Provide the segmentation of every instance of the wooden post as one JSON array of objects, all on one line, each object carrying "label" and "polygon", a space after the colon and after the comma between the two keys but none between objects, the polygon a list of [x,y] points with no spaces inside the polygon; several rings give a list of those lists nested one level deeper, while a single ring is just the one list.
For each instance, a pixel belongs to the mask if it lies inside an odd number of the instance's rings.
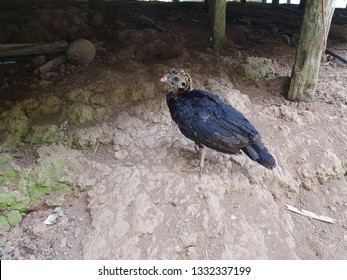
[{"label": "wooden post", "polygon": [[[321,58],[322,54],[325,50],[325,41],[328,35],[331,21],[335,8],[335,4],[336,0],[308,0],[305,11],[303,22],[301,28],[298,46],[296,52],[296,58],[295,63],[292,69],[291,82],[288,94],[288,99],[295,101],[301,101],[308,102],[313,100],[315,94]],[[324,4],[324,9],[322,6],[322,1]],[[325,25],[323,22],[323,18],[325,19]],[[322,15],[324,10],[324,18]]]},{"label": "wooden post", "polygon": [[91,8],[95,10],[99,10],[100,11],[104,10],[104,8],[105,0],[88,0],[88,3],[90,7]]},{"label": "wooden post", "polygon": [[226,0],[210,0],[209,14],[209,18],[211,22],[212,43],[212,47],[215,52],[218,52],[222,50],[223,45],[223,41],[225,37],[226,15]]}]

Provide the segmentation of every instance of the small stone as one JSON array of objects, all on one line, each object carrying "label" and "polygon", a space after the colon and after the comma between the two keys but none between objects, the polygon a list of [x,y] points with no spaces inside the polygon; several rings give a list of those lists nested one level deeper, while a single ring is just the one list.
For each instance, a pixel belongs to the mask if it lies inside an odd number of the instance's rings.
[{"label": "small stone", "polygon": [[81,229],[80,231],[80,228],[76,228],[74,231],[74,237],[77,238],[79,237]]},{"label": "small stone", "polygon": [[59,217],[57,213],[52,213],[54,214],[49,215],[47,219],[43,222],[47,225],[51,225],[56,223],[58,218]]},{"label": "small stone", "polygon": [[335,213],[337,209],[335,206],[329,206],[329,209],[333,212]]},{"label": "small stone", "polygon": [[230,218],[232,220],[236,220],[237,218],[235,215],[231,215]]},{"label": "small stone", "polygon": [[37,236],[39,236],[43,234],[49,229],[47,225],[43,223],[39,222],[41,223],[34,225],[33,229],[32,230],[33,234]]},{"label": "small stone", "polygon": [[101,204],[105,204],[106,200],[106,198],[104,197],[99,197],[98,200],[98,204],[103,205]]},{"label": "small stone", "polygon": [[123,160],[127,158],[128,156],[128,152],[125,150],[118,150],[120,151],[116,151],[114,154],[114,158],[118,160]]},{"label": "small stone", "polygon": [[67,237],[64,237],[61,242],[61,248],[62,248],[66,247],[67,243]]},{"label": "small stone", "polygon": [[310,184],[306,182],[302,182],[301,187],[305,188],[304,189],[309,191],[313,189],[312,188],[311,184]]},{"label": "small stone", "polygon": [[64,201],[65,201],[64,194],[62,193],[54,193],[46,197],[45,201],[47,205],[52,206],[59,206],[63,205]]},{"label": "small stone", "polygon": [[76,184],[80,189],[82,191],[84,191],[91,188],[96,185],[96,179],[94,178],[88,178],[87,174],[82,174],[82,175],[78,177]]}]

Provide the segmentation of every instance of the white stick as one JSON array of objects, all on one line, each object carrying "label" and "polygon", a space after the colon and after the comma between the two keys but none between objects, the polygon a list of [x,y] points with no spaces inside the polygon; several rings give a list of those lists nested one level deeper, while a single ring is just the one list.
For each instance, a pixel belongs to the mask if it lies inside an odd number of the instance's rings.
[{"label": "white stick", "polygon": [[295,213],[308,217],[321,221],[329,223],[335,223],[336,221],[336,220],[326,216],[320,215],[318,215],[312,212],[302,209],[300,210],[293,206],[287,204],[286,206],[285,204],[286,209]]}]

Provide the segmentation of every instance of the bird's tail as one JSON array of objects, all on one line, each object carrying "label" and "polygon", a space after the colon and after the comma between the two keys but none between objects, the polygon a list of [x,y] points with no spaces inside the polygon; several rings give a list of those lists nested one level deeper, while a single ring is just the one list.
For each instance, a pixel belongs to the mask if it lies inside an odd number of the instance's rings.
[{"label": "bird's tail", "polygon": [[276,165],[276,161],[274,157],[269,152],[265,146],[261,148],[255,144],[244,147],[242,150],[248,157],[269,169],[273,169]]}]

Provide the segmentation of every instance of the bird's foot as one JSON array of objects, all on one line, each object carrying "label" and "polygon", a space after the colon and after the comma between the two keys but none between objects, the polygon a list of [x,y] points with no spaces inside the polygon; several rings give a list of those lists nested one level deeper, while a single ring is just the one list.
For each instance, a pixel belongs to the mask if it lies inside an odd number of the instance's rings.
[{"label": "bird's foot", "polygon": [[190,151],[192,155],[189,156],[189,159],[194,159],[198,157],[200,158],[201,156],[201,148],[197,145],[195,143],[194,150],[195,151],[191,151],[190,149]]},{"label": "bird's foot", "polygon": [[196,144],[194,145],[194,149],[196,153],[196,155],[200,155],[200,146]]},{"label": "bird's foot", "polygon": [[182,170],[182,172],[188,172],[199,173],[200,178],[202,175],[203,167],[198,166],[198,167],[192,169]]},{"label": "bird's foot", "polygon": [[200,158],[200,162],[199,166],[190,170],[182,170],[185,172],[198,172],[200,177],[201,177],[205,162],[206,149],[204,149],[203,147],[199,149]]}]

